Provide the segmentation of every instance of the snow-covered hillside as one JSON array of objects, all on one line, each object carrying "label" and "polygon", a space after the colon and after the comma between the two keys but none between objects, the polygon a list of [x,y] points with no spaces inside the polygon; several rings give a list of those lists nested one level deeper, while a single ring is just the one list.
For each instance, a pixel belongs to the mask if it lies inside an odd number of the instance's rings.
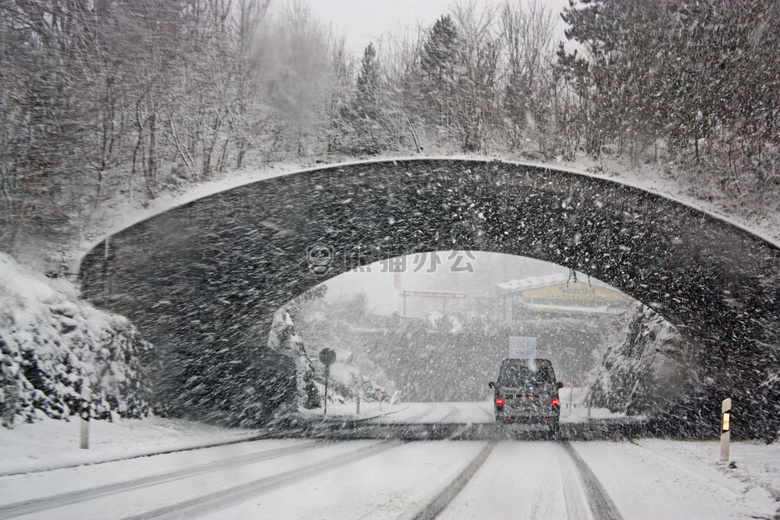
[{"label": "snow-covered hillside", "polygon": [[697,378],[689,358],[688,345],[677,329],[648,307],[637,303],[622,343],[608,349],[605,354],[602,366],[595,376],[590,388],[590,395],[594,406],[607,408],[613,412],[620,412],[632,415],[657,413],[682,396],[691,393],[695,388]]},{"label": "snow-covered hillside", "polygon": [[2,372],[0,376],[0,406],[4,426],[11,426],[16,422],[33,420],[44,415],[63,419],[79,411],[83,404],[84,389],[90,389],[93,416],[102,418],[121,417],[140,417],[148,414],[148,383],[139,370],[139,356],[150,347],[127,319],[95,309],[79,298],[78,291],[64,279],[48,279],[18,264],[8,255],[0,252],[0,350],[2,358]]}]

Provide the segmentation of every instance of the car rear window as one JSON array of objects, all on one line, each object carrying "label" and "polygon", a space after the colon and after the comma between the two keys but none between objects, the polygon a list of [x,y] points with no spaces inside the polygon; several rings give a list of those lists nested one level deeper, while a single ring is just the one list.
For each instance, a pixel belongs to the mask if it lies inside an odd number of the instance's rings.
[{"label": "car rear window", "polygon": [[525,366],[517,365],[513,366],[504,366],[500,372],[498,384],[502,386],[530,386],[554,382],[549,369],[542,367],[538,370],[533,370]]}]

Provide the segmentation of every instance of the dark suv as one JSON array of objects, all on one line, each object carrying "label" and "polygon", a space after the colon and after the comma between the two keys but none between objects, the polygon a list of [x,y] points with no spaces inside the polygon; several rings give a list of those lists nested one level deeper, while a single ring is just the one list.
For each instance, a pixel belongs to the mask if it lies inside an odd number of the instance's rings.
[{"label": "dark suv", "polygon": [[497,382],[490,382],[489,386],[495,390],[494,407],[496,421],[500,423],[517,422],[547,424],[552,433],[557,433],[559,429],[560,403],[558,391],[564,384],[556,381],[551,360],[538,359],[506,359],[502,362]]}]

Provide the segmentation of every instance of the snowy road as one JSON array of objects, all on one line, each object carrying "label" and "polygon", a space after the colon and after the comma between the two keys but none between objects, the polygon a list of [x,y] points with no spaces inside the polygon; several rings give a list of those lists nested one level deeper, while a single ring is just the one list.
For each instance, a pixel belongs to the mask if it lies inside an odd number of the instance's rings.
[{"label": "snowy road", "polygon": [[494,440],[480,441],[435,441],[365,440],[334,442],[305,439],[268,439],[222,446],[0,478],[0,518],[123,518],[142,519],[170,518],[359,519],[363,518],[444,519],[558,518],[589,519],[694,519],[768,517],[774,506],[755,490],[748,490],[710,466],[681,457],[675,446],[652,441],[590,442]]},{"label": "snowy road", "polygon": [[486,511],[494,518],[588,518],[591,510],[599,511],[597,518],[619,518],[603,514],[599,501],[590,499],[589,488],[562,444],[547,442],[395,442],[358,441],[337,443],[268,440],[181,454],[174,454],[89,467],[68,469],[14,478],[3,487],[27,499],[0,506],[2,518],[132,518],[136,519],[205,517],[210,518],[370,518],[433,518],[441,512],[440,518],[485,518]]},{"label": "snowy road", "polygon": [[[322,410],[308,411],[302,417],[303,434],[344,440],[398,438],[408,440],[491,440],[514,439],[536,440],[549,438],[548,425],[540,424],[508,429],[495,423],[492,401],[487,400],[479,402],[410,403],[386,404],[381,408],[377,402],[366,403],[357,415],[354,404],[329,406],[328,415],[323,417]],[[560,417],[562,438],[573,440],[609,439],[630,436],[641,428],[642,418],[630,417],[598,409],[589,410],[581,401],[580,396],[573,400],[568,399],[569,389],[564,387],[561,391],[563,404]]]},{"label": "snowy road", "polygon": [[[380,408],[379,402],[363,402],[360,414],[356,414],[354,403],[346,405],[335,403],[328,405],[328,414],[332,417],[343,417],[349,420],[363,420],[373,424],[424,423],[451,424],[491,424],[495,421],[492,401],[489,396],[484,401],[441,403],[428,402],[424,403],[415,402],[391,404],[386,403]],[[580,423],[587,422],[589,417],[594,420],[626,418],[620,414],[613,414],[604,409],[593,409],[589,411],[585,402],[585,388],[575,388],[563,387],[559,392],[562,405],[560,419],[562,423]],[[312,416],[322,415],[322,409],[310,412]]]},{"label": "snowy road", "polygon": [[461,403],[406,403],[391,407],[386,406],[384,412],[374,411],[372,415],[376,417],[369,421],[377,424],[420,423],[454,424],[463,423],[490,423],[494,422],[491,402],[476,402],[472,403],[465,402]]}]

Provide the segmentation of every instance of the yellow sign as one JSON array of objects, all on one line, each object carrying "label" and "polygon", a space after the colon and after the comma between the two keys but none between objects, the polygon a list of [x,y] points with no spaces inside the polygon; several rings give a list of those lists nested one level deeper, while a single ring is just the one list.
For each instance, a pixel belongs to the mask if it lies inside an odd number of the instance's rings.
[{"label": "yellow sign", "polygon": [[521,294],[524,299],[559,300],[574,301],[605,302],[617,302],[626,301],[627,297],[623,294],[617,291],[602,287],[591,285],[584,283],[567,283],[523,291]]}]

